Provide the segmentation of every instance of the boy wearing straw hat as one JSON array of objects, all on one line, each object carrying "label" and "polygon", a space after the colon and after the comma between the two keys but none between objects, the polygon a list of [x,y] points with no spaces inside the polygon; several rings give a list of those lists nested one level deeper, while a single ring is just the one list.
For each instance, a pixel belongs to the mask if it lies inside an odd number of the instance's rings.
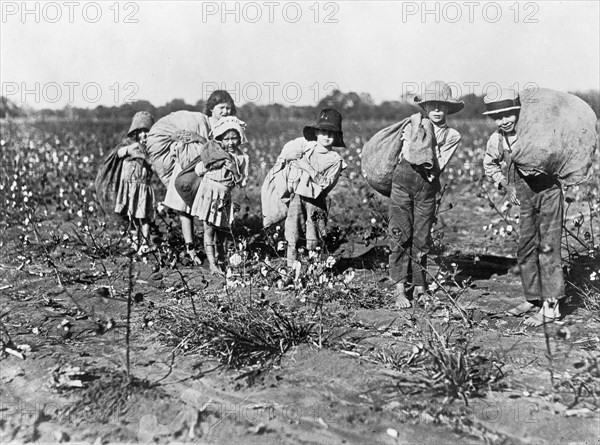
[{"label": "boy wearing straw hat", "polygon": [[[517,128],[521,106],[518,94],[514,90],[502,89],[500,93],[488,94],[484,99],[486,110],[483,114],[494,120],[499,129],[488,140],[483,163],[485,174],[494,182],[498,189],[505,191],[508,198],[513,204],[520,206],[520,234],[517,255],[518,264],[526,301],[506,313],[512,316],[521,316],[533,309],[541,307],[538,313],[526,319],[524,323],[529,326],[538,326],[553,321],[559,317],[559,300],[564,297],[564,280],[561,259],[561,246],[563,211],[563,195],[561,185],[557,178],[537,171],[528,170],[516,164],[511,158],[512,148],[517,140]],[[508,166],[506,175],[501,169],[504,161]]]},{"label": "boy wearing straw hat", "polygon": [[439,177],[456,150],[460,140],[460,134],[446,124],[446,115],[457,113],[464,107],[464,103],[453,98],[451,88],[443,81],[434,81],[427,86],[422,97],[415,97],[415,101],[426,113],[425,119],[419,112],[413,115],[410,122],[405,128],[402,136],[403,144],[393,175],[389,212],[389,230],[391,235],[390,276],[395,284],[395,307],[401,309],[412,306],[406,295],[408,277],[412,274],[413,298],[426,292],[425,272],[427,267],[427,256],[431,239],[431,229],[435,219],[436,195],[441,188]]}]

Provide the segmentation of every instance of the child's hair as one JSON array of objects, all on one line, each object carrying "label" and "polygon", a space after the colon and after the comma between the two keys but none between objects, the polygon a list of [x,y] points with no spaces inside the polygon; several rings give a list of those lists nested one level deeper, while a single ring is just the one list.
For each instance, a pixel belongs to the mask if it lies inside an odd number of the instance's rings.
[{"label": "child's hair", "polygon": [[240,139],[241,141],[241,136],[238,130],[232,128],[223,133],[218,135],[219,136],[215,136],[215,140],[222,141],[225,135],[231,131],[235,132]]},{"label": "child's hair", "polygon": [[205,114],[208,116],[212,116],[212,111],[215,106],[222,103],[226,103],[230,104],[231,108],[231,115],[236,115],[237,111],[233,100],[231,96],[227,91],[223,90],[216,90],[211,93],[208,99],[205,108]]}]

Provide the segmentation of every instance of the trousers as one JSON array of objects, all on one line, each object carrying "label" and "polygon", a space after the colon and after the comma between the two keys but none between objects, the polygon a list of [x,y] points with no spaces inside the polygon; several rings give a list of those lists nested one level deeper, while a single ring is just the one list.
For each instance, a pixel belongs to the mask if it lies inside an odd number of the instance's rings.
[{"label": "trousers", "polygon": [[431,237],[431,229],[435,219],[436,201],[436,195],[440,188],[440,184],[437,178],[430,182],[426,179],[425,172],[419,167],[413,166],[404,159],[396,165],[393,175],[392,188],[390,198],[388,231],[389,231],[391,253],[389,258],[390,278],[395,282],[407,282],[410,274],[414,285],[425,286],[425,273],[427,266],[427,255],[430,249]]},{"label": "trousers", "polygon": [[549,299],[559,299],[564,297],[564,279],[561,258],[561,244],[564,207],[562,189],[558,180],[547,175],[531,176],[524,176],[517,171],[515,175],[515,185],[517,196],[521,202],[520,219],[520,236],[518,245],[517,258],[523,287],[526,300],[531,302]]}]

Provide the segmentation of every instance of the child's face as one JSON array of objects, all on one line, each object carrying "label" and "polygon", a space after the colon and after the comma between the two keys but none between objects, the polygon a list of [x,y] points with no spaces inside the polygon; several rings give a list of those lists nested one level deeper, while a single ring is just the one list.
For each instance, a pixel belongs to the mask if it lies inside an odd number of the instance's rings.
[{"label": "child's face", "polygon": [[334,131],[328,130],[317,129],[315,132],[317,140],[319,144],[326,148],[331,148],[334,142],[336,134]]},{"label": "child's face", "polygon": [[215,105],[213,109],[212,110],[212,116],[217,119],[219,119],[223,117],[230,116],[232,111],[232,107],[230,103],[222,103]]},{"label": "child's face", "polygon": [[225,149],[230,152],[234,152],[240,145],[241,139],[237,131],[233,130],[228,130],[223,136],[221,140]]},{"label": "child's face", "polygon": [[424,107],[428,118],[435,124],[441,124],[445,123],[448,110],[448,105],[441,102],[429,102],[424,104]]},{"label": "child's face", "polygon": [[142,129],[137,131],[136,136],[137,140],[142,143],[146,143],[148,134],[148,130]]},{"label": "child's face", "polygon": [[507,111],[491,115],[491,117],[502,132],[506,133],[510,133],[515,129],[516,123],[518,120],[518,110],[509,110]]}]

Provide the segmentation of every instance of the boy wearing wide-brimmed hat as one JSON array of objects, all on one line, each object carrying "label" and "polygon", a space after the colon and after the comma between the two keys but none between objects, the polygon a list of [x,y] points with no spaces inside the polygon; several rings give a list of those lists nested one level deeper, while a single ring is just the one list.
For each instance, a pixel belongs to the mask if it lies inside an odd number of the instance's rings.
[{"label": "boy wearing wide-brimmed hat", "polygon": [[[348,166],[337,152],[333,151],[334,147],[344,147],[341,113],[333,109],[327,108],[321,110],[316,124],[304,127],[303,136],[287,143],[277,160],[274,171],[285,171],[289,198],[285,226],[285,236],[287,243],[287,261],[289,269],[297,269],[297,244],[302,240],[306,242],[306,248],[310,250],[316,249],[324,236],[327,219],[327,195],[337,183],[341,173]],[[263,202],[263,210],[271,204]]]},{"label": "boy wearing wide-brimmed hat", "polygon": [[[517,255],[518,264],[526,301],[507,312],[511,316],[521,316],[534,309],[541,307],[538,313],[526,319],[524,323],[530,326],[537,326],[553,321],[560,316],[558,302],[564,295],[564,281],[561,259],[561,246],[563,211],[563,195],[561,185],[557,178],[519,166],[511,158],[512,149],[517,140],[517,128],[521,106],[519,95],[514,90],[504,89],[487,95],[484,99],[486,110],[483,114],[494,120],[499,129],[488,140],[483,163],[485,173],[501,191],[505,191],[509,200],[514,204],[520,206],[520,234]],[[507,167],[506,172],[502,170],[505,163]]]},{"label": "boy wearing wide-brimmed hat", "polygon": [[390,276],[395,284],[395,308],[407,308],[411,306],[406,294],[408,279],[412,274],[413,298],[426,292],[426,279],[427,257],[431,240],[431,229],[435,219],[436,195],[441,188],[439,177],[456,150],[460,140],[460,134],[446,124],[446,115],[457,113],[464,107],[464,103],[453,98],[451,88],[442,81],[434,81],[427,86],[422,96],[415,97],[415,102],[425,111],[426,117],[422,118],[421,112],[411,116],[411,122],[405,128],[402,136],[403,144],[393,175],[389,212],[389,230],[391,238],[391,253],[389,258]]}]

